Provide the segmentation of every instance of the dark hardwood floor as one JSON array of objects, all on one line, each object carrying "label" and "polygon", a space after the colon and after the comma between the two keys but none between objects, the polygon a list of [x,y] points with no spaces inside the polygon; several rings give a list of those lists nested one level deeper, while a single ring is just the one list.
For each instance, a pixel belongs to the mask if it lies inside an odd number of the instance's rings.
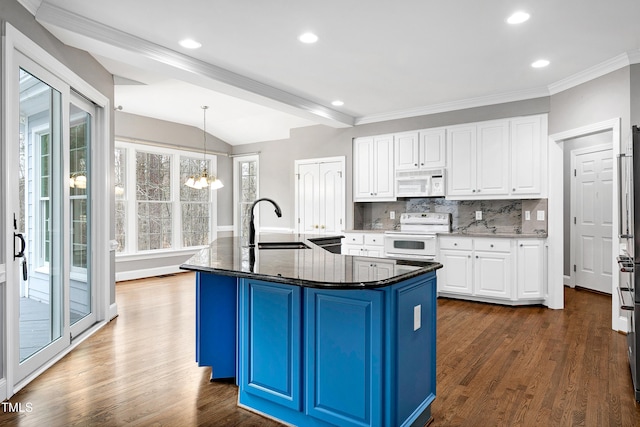
[{"label": "dark hardwood floor", "polygon": [[[610,329],[611,318],[610,297],[587,292],[566,289],[566,310],[551,310],[540,307],[509,307],[444,299],[438,302],[438,344],[437,397],[432,407],[434,420],[432,426],[640,426],[640,406],[634,401],[626,353],[626,337]],[[31,411],[22,413],[0,412],[0,425],[23,426],[276,426],[280,424],[237,407],[237,389],[233,384],[208,382],[209,369],[198,367],[194,361],[194,277],[191,272],[174,276],[118,283],[117,298],[120,315],[12,398],[10,403],[30,404]]]}]

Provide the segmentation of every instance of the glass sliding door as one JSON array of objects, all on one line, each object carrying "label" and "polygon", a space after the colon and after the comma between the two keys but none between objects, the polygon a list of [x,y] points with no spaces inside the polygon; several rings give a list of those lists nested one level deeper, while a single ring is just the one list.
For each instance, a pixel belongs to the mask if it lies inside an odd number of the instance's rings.
[{"label": "glass sliding door", "polygon": [[70,231],[69,240],[70,244],[69,319],[72,336],[79,334],[96,321],[94,292],[92,288],[91,271],[92,262],[90,254],[91,240],[91,192],[92,188],[91,171],[91,156],[90,150],[93,132],[93,105],[80,97],[72,95],[69,114],[69,205]]},{"label": "glass sliding door", "polygon": [[22,67],[19,72],[19,140],[14,142],[18,145],[16,162],[17,166],[17,210],[13,211],[14,255],[14,264],[19,270],[19,317],[18,328],[19,354],[18,358],[20,366],[18,377],[23,377],[32,371],[31,365],[39,367],[39,359],[49,358],[40,354],[50,347],[52,352],[57,352],[66,345],[67,340],[63,338],[64,324],[63,247],[62,228],[63,208],[62,201],[64,197],[62,173],[62,93]]}]

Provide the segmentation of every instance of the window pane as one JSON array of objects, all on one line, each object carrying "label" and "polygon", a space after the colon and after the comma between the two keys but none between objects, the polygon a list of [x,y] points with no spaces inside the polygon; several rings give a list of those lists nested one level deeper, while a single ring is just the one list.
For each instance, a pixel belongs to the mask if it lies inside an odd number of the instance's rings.
[{"label": "window pane", "polygon": [[249,232],[250,206],[257,198],[257,186],[258,182],[257,171],[257,161],[253,160],[240,162],[240,187],[240,236],[247,236]]},{"label": "window pane", "polygon": [[123,201],[116,201],[115,206],[115,238],[118,244],[117,252],[122,252],[126,251],[126,242],[125,238],[126,234],[126,203]]},{"label": "window pane", "polygon": [[116,201],[115,206],[115,238],[118,243],[118,247],[115,252],[123,252],[127,251],[126,244],[126,233],[127,229],[126,212],[126,160],[127,150],[119,147],[115,148],[114,157],[115,187],[115,197]]},{"label": "window pane", "polygon": [[171,198],[170,184],[171,180],[170,168],[171,170],[171,155],[157,154],[141,152],[136,152],[136,184],[137,200],[164,201],[169,201]]},{"label": "window pane", "polygon": [[205,169],[209,170],[209,162],[201,158],[186,157],[180,156],[180,188],[182,240],[183,247],[205,245],[210,243],[209,223],[211,206],[210,202],[211,190],[207,188],[203,189],[196,189],[188,187],[184,184],[189,177],[194,177],[200,175]]},{"label": "window pane", "polygon": [[171,203],[151,202],[138,202],[138,250],[150,250],[171,248],[172,244],[171,215]]},{"label": "window pane", "polygon": [[209,205],[202,203],[182,203],[182,223],[183,245],[185,247],[202,245],[206,245],[210,243],[209,234]]},{"label": "window pane", "polygon": [[122,148],[116,148],[114,154],[115,160],[114,164],[115,174],[115,195],[116,199],[125,199],[125,188],[126,180],[125,182],[126,162],[126,150]]},{"label": "window pane", "polygon": [[74,199],[71,201],[72,231],[72,267],[87,268],[87,203],[86,199]]},{"label": "window pane", "polygon": [[193,201],[208,202],[210,199],[210,189],[194,189],[183,184],[191,177],[199,176],[205,168],[209,171],[209,161],[205,161],[201,159],[180,156],[180,201]]}]

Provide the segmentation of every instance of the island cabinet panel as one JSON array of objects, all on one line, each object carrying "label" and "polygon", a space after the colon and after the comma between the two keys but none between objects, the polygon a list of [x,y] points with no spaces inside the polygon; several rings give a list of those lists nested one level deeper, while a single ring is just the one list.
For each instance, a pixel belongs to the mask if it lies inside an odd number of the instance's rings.
[{"label": "island cabinet panel", "polygon": [[382,399],[383,364],[381,359],[382,351],[383,292],[377,290],[359,291],[330,291],[314,289],[305,289],[305,295],[307,348],[305,373],[306,383],[306,404],[309,415],[335,425],[362,426],[370,426],[381,425],[383,407],[379,403]]},{"label": "island cabinet panel", "polygon": [[305,287],[248,279],[239,279],[239,405],[292,425],[310,427],[342,426],[347,427],[398,427],[426,425],[431,417],[431,404],[435,398],[436,364],[436,273],[429,272],[385,287],[353,290]]},{"label": "island cabinet panel", "polygon": [[235,277],[222,276],[205,273],[197,273],[196,278],[196,360],[200,366],[212,366],[211,379],[226,378],[233,378],[237,376],[236,328],[237,310],[237,281]]},{"label": "island cabinet panel", "polygon": [[[424,412],[435,399],[436,383],[436,278],[429,280],[420,280],[404,285],[398,285],[387,289],[391,294],[389,308],[394,315],[386,316],[390,324],[388,328],[392,333],[386,335],[390,341],[387,346],[388,369],[396,369],[395,374],[389,373],[387,378],[395,378],[395,382],[389,382],[388,395],[395,398],[388,412],[390,421],[385,424],[398,426],[406,424],[408,420],[414,421],[419,420],[419,415]],[[424,419],[419,425],[425,424]]]},{"label": "island cabinet panel", "polygon": [[244,308],[241,314],[241,345],[244,350],[241,354],[240,366],[241,372],[240,383],[245,392],[276,403],[280,405],[297,411],[301,409],[302,402],[301,395],[301,288],[297,286],[285,285],[249,280],[241,280],[241,297]]}]

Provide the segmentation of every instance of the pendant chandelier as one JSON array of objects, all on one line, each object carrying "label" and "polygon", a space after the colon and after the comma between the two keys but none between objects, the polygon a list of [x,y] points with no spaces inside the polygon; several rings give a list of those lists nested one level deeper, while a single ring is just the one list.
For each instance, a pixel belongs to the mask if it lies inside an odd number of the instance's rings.
[{"label": "pendant chandelier", "polygon": [[186,186],[196,189],[204,189],[210,187],[215,190],[223,187],[223,183],[215,176],[209,176],[206,165],[207,164],[206,153],[207,153],[206,146],[206,111],[209,106],[202,106],[203,112],[203,153],[204,167],[202,171],[199,175],[192,175],[185,183]]}]

